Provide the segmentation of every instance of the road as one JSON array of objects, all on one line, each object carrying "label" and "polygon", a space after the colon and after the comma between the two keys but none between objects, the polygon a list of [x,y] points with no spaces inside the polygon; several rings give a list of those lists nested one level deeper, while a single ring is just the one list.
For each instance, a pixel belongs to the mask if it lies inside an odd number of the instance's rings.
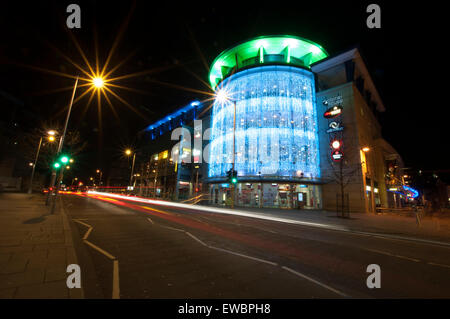
[{"label": "road", "polygon": [[[267,220],[131,201],[102,195],[71,195],[62,195],[65,210],[72,222],[77,251],[80,258],[85,296],[89,298],[323,298],[450,298],[450,246],[440,245],[347,232]],[[371,264],[378,264],[381,270],[381,288],[368,288],[366,282],[368,275],[367,266]]]}]

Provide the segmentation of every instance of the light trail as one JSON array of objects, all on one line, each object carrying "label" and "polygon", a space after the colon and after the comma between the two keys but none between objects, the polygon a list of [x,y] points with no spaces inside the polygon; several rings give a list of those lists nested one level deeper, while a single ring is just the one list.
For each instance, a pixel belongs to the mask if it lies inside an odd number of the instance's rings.
[{"label": "light trail", "polygon": [[301,221],[278,217],[261,215],[238,210],[232,210],[213,207],[208,207],[192,204],[185,204],[181,203],[171,202],[160,200],[154,200],[140,197],[130,196],[126,196],[117,194],[101,192],[92,191],[88,191],[87,195],[91,195],[119,198],[124,200],[150,204],[171,207],[193,210],[199,211],[219,213],[223,214],[234,215],[245,217],[254,218],[273,221],[285,223],[293,224],[316,227],[329,229],[343,231],[349,231],[349,229],[345,227],[326,224],[316,223]]}]

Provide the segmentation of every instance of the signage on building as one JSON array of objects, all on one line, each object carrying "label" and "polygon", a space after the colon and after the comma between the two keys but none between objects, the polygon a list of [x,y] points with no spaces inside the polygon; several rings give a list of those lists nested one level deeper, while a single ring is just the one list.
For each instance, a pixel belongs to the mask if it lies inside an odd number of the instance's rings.
[{"label": "signage on building", "polygon": [[333,121],[329,123],[329,129],[325,132],[329,133],[338,132],[343,130],[344,128],[339,122]]},{"label": "signage on building", "polygon": [[343,153],[339,150],[333,150],[331,154],[331,156],[332,160],[337,162],[341,160],[343,157]]},{"label": "signage on building", "polygon": [[341,105],[343,104],[343,100],[342,95],[338,94],[338,95],[328,98],[325,98],[322,103],[327,106],[328,105]]},{"label": "signage on building", "polygon": [[334,118],[342,114],[342,110],[343,110],[342,106],[338,105],[334,105],[336,106],[331,107],[325,111],[324,116],[324,117],[328,119],[330,118]]}]

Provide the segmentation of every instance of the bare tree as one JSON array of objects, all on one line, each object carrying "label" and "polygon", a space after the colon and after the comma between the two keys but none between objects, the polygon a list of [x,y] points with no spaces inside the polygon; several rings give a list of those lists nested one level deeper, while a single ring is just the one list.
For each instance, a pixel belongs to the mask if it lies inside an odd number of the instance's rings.
[{"label": "bare tree", "polygon": [[[343,144],[340,149],[343,153],[343,157],[338,161],[333,161],[330,155],[327,157],[329,166],[331,168],[330,172],[326,178],[328,183],[338,184],[339,189],[340,203],[339,208],[339,212],[341,217],[345,217],[345,191],[348,184],[354,181],[356,175],[361,168],[361,164],[359,150],[352,142]],[[342,137],[340,140],[342,141]]]}]

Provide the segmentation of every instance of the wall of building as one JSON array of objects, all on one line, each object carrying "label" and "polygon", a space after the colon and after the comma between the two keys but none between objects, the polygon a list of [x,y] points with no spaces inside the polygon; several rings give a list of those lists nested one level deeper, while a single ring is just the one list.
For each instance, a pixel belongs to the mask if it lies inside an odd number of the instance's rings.
[{"label": "wall of building", "polygon": [[365,211],[364,187],[361,166],[360,151],[360,143],[357,120],[355,116],[355,99],[354,86],[352,82],[348,82],[339,86],[316,93],[320,149],[320,158],[323,184],[322,189],[322,200],[324,209],[335,211],[337,203],[337,197],[341,193],[341,189],[339,181],[340,173],[339,163],[333,162],[331,158],[330,135],[326,131],[329,127],[329,120],[323,117],[323,114],[330,105],[327,106],[323,105],[323,100],[338,96],[342,97],[343,112],[341,118],[344,129],[342,133],[344,159],[342,160],[344,184],[347,184],[344,189],[344,194],[348,194],[349,202],[349,209],[350,213],[360,213]]}]

